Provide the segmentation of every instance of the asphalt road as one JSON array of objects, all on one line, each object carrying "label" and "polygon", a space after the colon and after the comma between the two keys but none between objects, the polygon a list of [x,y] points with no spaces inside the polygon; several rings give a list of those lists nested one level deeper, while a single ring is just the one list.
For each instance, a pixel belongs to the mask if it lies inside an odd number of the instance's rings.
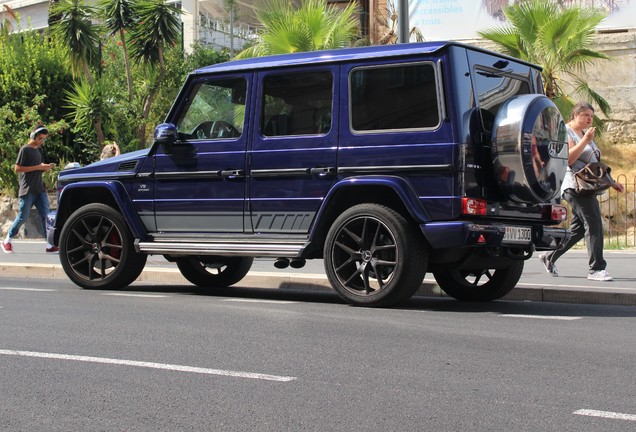
[{"label": "asphalt road", "polygon": [[[559,260],[558,265],[561,277],[555,278],[547,274],[536,256],[526,261],[523,275],[516,287],[505,299],[518,300],[621,305],[636,306],[636,275],[633,270],[636,263],[636,251],[606,251],[605,257],[608,262],[608,270],[615,280],[610,282],[587,281],[587,256],[584,250],[571,250]],[[248,276],[236,286],[243,288],[259,288],[293,290],[322,291],[331,292],[321,260],[310,260],[304,268],[279,270],[274,268],[272,259],[256,260]],[[6,276],[27,277],[58,278],[68,280],[61,268],[58,255],[44,253],[44,244],[40,241],[15,241],[14,246],[16,253],[8,255],[0,253],[0,274]],[[164,284],[169,283],[183,285],[184,290],[193,290],[193,286],[181,276],[174,263],[170,263],[160,256],[150,256],[144,272],[137,281]],[[431,274],[427,274],[418,295],[438,297],[444,295],[437,286]]]},{"label": "asphalt road", "polygon": [[444,298],[414,298],[403,308],[371,309],[343,305],[333,293],[316,291],[236,289],[211,295],[195,294],[181,286],[137,283],[122,292],[81,290],[62,279],[11,278],[0,275],[0,429],[8,431],[420,431],[636,431],[636,382],[633,378],[636,353],[636,311],[635,307],[507,301],[468,305]]}]

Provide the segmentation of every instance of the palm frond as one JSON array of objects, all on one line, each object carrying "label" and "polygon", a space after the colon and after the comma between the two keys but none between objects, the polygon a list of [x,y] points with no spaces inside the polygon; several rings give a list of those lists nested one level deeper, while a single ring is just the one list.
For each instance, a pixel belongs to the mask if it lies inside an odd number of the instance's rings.
[{"label": "palm frond", "polygon": [[596,104],[607,118],[611,113],[611,108],[607,100],[595,91],[589,87],[589,84],[585,81],[579,78],[575,79],[576,86],[575,89],[575,93],[581,96],[585,100],[591,101]]},{"label": "palm frond", "polygon": [[73,76],[79,76],[84,72],[89,71],[89,67],[96,67],[99,60],[99,27],[90,21],[96,9],[80,0],[61,0],[51,8],[50,15],[57,17],[49,29],[51,35],[68,48]]},{"label": "palm frond", "polygon": [[97,7],[104,22],[105,27],[109,30],[109,35],[113,35],[122,30],[130,28],[135,22],[137,18],[133,2],[130,0],[99,0]]},{"label": "palm frond", "polygon": [[357,36],[358,28],[355,18],[355,5],[351,4],[342,9],[327,4],[325,0],[305,0],[297,9],[288,0],[265,0],[257,6],[256,14],[262,26],[260,33],[260,41],[238,54],[235,58],[242,58],[265,55],[318,50],[343,47],[350,44]]},{"label": "palm frond", "polygon": [[[485,30],[478,33],[483,37],[496,43],[504,53],[540,65],[543,69],[542,73],[546,94],[552,98],[567,97],[564,89],[572,87],[584,92],[586,100],[593,100],[605,112],[607,105],[603,98],[592,91],[587,85],[582,87],[578,74],[585,71],[586,66],[600,60],[608,60],[608,56],[591,48],[595,32],[595,28],[604,18],[604,14],[593,9],[577,7],[561,8],[558,3],[550,0],[527,0],[504,8],[504,13],[511,26]],[[559,77],[572,77],[578,80],[578,84],[569,84]]]},{"label": "palm frond", "polygon": [[488,29],[478,32],[479,35],[484,38],[492,41],[498,44],[502,52],[502,53],[525,60],[528,60],[527,55],[528,57],[527,51],[524,47],[518,33],[512,27],[500,27],[498,28]]},{"label": "palm frond", "polygon": [[171,4],[166,3],[162,0],[142,0],[137,3],[135,11],[137,16],[138,21],[132,29],[130,33],[130,37],[132,41],[131,53],[131,57],[136,60],[154,64],[162,61],[162,51],[165,46],[170,44],[174,44],[179,40],[180,36],[181,23],[179,17],[181,12],[178,8]]}]

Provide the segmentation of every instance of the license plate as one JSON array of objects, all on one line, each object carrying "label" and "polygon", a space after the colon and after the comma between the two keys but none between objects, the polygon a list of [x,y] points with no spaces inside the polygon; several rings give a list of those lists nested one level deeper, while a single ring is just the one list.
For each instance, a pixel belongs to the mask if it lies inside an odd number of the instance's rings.
[{"label": "license plate", "polygon": [[532,229],[529,227],[505,226],[505,234],[503,240],[504,242],[508,243],[527,244],[531,242]]}]

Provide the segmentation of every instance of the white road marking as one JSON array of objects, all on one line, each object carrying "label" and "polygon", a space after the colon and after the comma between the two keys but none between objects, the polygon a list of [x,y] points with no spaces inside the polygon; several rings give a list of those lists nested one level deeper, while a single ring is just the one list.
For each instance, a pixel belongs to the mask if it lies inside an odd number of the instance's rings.
[{"label": "white road marking", "polygon": [[535,315],[513,314],[502,314],[499,316],[503,317],[520,318],[536,319],[553,320],[557,320],[570,321],[582,319],[582,317],[568,316],[547,316]]},{"label": "white road marking", "polygon": [[28,357],[85,362],[106,364],[130,366],[173,371],[223,376],[239,378],[254,379],[270,381],[285,382],[296,380],[296,377],[247,372],[224,370],[178,365],[118,359],[50,353],[24,351],[10,350],[0,350],[0,355],[6,355]]},{"label": "white road marking", "polygon": [[48,289],[28,288],[8,287],[2,287],[4,288],[0,288],[0,290],[6,290],[23,291],[27,291],[46,292],[50,292],[57,291],[54,289]]},{"label": "white road marking", "polygon": [[117,296],[132,297],[153,298],[161,298],[170,297],[167,295],[143,294],[118,293],[117,293],[102,293],[102,295],[107,296]]},{"label": "white road marking", "polygon": [[293,304],[298,303],[293,301],[275,300],[268,300],[252,299],[230,298],[229,299],[225,299],[222,301],[233,302],[258,303],[284,304]]},{"label": "white road marking", "polygon": [[595,417],[599,417],[609,419],[616,419],[623,420],[636,421],[636,415],[632,414],[628,414],[612,412],[595,410],[587,409],[581,409],[574,412],[573,414],[578,415]]}]

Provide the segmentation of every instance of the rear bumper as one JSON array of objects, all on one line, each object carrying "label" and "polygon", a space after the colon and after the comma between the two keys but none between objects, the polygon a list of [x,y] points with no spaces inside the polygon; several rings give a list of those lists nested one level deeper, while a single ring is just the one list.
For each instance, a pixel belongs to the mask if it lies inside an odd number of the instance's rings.
[{"label": "rear bumper", "polygon": [[[426,239],[433,249],[442,249],[462,247],[505,247],[531,249],[533,244],[534,250],[549,250],[560,249],[572,235],[568,229],[556,227],[548,227],[540,225],[508,224],[499,223],[495,224],[479,224],[468,221],[454,221],[452,222],[434,222],[421,225],[421,229]],[[503,241],[507,226],[529,226],[532,230],[531,243],[519,243]]]}]

